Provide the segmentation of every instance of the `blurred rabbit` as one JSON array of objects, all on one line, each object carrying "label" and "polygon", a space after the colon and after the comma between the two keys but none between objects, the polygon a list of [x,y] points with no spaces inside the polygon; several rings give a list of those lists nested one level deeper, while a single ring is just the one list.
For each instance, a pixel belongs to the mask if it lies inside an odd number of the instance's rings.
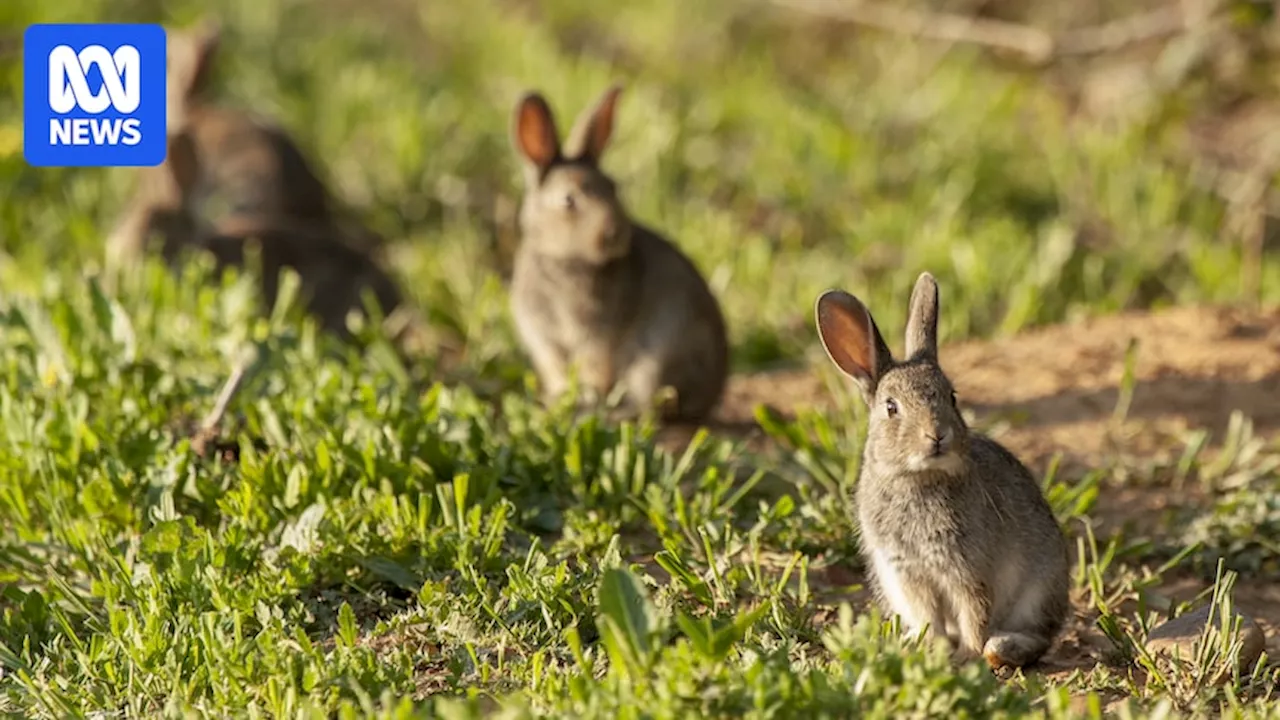
[{"label": "blurred rabbit", "polygon": [[[215,223],[227,214],[249,214],[297,220],[338,228],[342,224],[335,211],[333,199],[300,149],[282,128],[239,110],[210,105],[206,96],[214,58],[222,35],[219,25],[205,21],[191,29],[168,31],[168,94],[167,125],[171,156],[176,136],[194,145],[192,153],[201,159],[197,167],[174,169],[172,157],[157,167],[141,168],[138,189],[107,242],[107,264],[114,271],[145,253],[152,235],[161,235],[166,259],[173,261],[174,253],[194,239],[181,231],[200,221]],[[332,238],[368,251],[382,245],[379,236],[361,227],[342,227],[342,233],[331,233]],[[179,215],[190,216],[190,222],[172,222]]]},{"label": "blurred rabbit", "polygon": [[625,388],[624,414],[645,412],[665,386],[675,389],[675,400],[660,407],[664,420],[697,422],[707,417],[719,402],[726,380],[729,359],[725,324],[718,303],[694,264],[673,244],[629,217],[612,181],[599,164],[613,130],[615,107],[622,88],[609,88],[595,106],[583,113],[562,148],[550,106],[539,93],[529,92],[517,102],[512,139],[524,166],[526,190],[519,212],[521,241],[514,258],[511,306],[518,334],[535,367],[547,400],[558,398],[567,388],[572,367],[587,390],[604,397],[619,383]]},{"label": "blurred rabbit", "polygon": [[816,325],[830,361],[859,385],[871,415],[856,492],[862,551],[882,602],[899,615],[908,628],[947,637],[963,658],[981,654],[993,668],[1034,663],[1047,651],[1064,623],[1069,607],[1068,551],[1063,534],[1034,477],[1018,459],[995,441],[968,429],[956,405],[954,389],[937,362],[938,287],[931,274],[922,273],[912,294],[906,333],[906,360],[894,360],[867,308],[856,297],[836,289],[823,293],[816,302]]},{"label": "blurred rabbit", "polygon": [[[281,214],[240,210],[223,215],[213,222],[189,214],[166,212],[153,213],[153,220],[163,228],[176,228],[183,242],[175,243],[167,238],[162,251],[171,262],[176,262],[186,250],[205,250],[213,255],[219,271],[229,266],[241,267],[245,265],[248,243],[256,243],[260,252],[262,297],[268,306],[273,306],[277,297],[280,270],[288,266],[300,275],[303,300],[308,310],[319,318],[326,329],[349,338],[345,317],[352,311],[363,312],[362,292],[371,291],[385,317],[401,306],[402,297],[394,281],[381,267],[373,252],[360,250],[343,241],[339,235],[341,231],[323,220],[289,217]],[[168,164],[174,186],[186,189],[198,175],[202,159],[197,153],[197,145],[185,131],[170,137]]]}]

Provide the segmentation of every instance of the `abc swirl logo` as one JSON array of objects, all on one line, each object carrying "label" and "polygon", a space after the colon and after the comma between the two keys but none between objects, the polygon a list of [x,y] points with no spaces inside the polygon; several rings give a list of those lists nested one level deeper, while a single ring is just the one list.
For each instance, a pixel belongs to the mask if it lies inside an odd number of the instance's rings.
[{"label": "abc swirl logo", "polygon": [[162,26],[134,24],[41,24],[27,27],[24,46],[24,155],[30,164],[38,166],[154,166],[164,161],[167,145],[166,36]]},{"label": "abc swirl logo", "polygon": [[[101,114],[110,107],[124,116],[138,110],[141,99],[140,57],[137,48],[131,45],[122,45],[112,53],[100,45],[91,45],[77,52],[67,45],[59,45],[49,52],[49,105],[54,113],[65,115],[78,108],[87,114]],[[95,118],[50,119],[50,144],[136,145],[141,141],[140,120],[136,118]],[[95,93],[90,90],[86,70],[95,66],[102,75],[101,88]]]}]

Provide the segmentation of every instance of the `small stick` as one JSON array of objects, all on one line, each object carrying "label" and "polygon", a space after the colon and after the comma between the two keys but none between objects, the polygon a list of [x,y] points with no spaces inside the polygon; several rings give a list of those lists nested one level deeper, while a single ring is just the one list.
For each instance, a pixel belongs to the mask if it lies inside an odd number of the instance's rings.
[{"label": "small stick", "polygon": [[218,427],[221,423],[233,398],[237,394],[247,375],[248,368],[246,362],[240,361],[234,366],[230,375],[223,385],[213,408],[202,421],[199,428],[193,437],[192,448],[197,455],[203,457],[207,450],[207,445],[216,437]]},{"label": "small stick", "polygon": [[1061,56],[1102,54],[1122,49],[1128,46],[1176,34],[1189,28],[1192,24],[1191,14],[1180,5],[1159,8],[1088,28],[1067,32],[1057,41],[1055,54]]},{"label": "small stick", "polygon": [[202,422],[202,430],[210,430],[216,427],[221,421],[225,414],[230,402],[238,391],[247,374],[247,366],[239,362],[233,369],[231,374],[223,386],[214,407]]},{"label": "small stick", "polygon": [[952,13],[938,13],[908,9],[885,3],[860,1],[840,2],[833,0],[769,0],[775,5],[815,15],[842,20],[891,32],[923,38],[953,42],[963,42],[1015,51],[1037,62],[1046,60],[1053,54],[1054,44],[1052,37],[1044,31],[1024,25],[1003,21],[975,18]]},{"label": "small stick", "polygon": [[1117,51],[1128,46],[1177,34],[1207,18],[1215,8],[1217,0],[1188,0],[1099,25],[1066,32],[1057,38],[1048,32],[1025,24],[946,13],[908,9],[887,3],[864,0],[767,0],[776,6],[910,36],[956,43],[960,42],[1017,52],[1034,63],[1042,64],[1064,56],[1085,56]]}]

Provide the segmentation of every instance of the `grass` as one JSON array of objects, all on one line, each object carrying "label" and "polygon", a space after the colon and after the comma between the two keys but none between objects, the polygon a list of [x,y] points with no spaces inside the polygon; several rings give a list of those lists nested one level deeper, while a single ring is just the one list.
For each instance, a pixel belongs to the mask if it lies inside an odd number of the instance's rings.
[{"label": "grass", "polygon": [[[993,336],[1085,314],[1185,303],[1280,301],[1280,262],[1265,260],[1259,299],[1243,296],[1241,246],[1225,236],[1222,202],[1196,186],[1164,138],[1205,91],[1189,81],[1140,115],[1115,124],[1069,119],[1051,85],[960,47],[947,52],[739,2],[644,0],[610,9],[580,0],[454,3],[71,0],[0,6],[0,347],[0,711],[26,717],[214,716],[293,717],[817,717],[1028,716],[1219,714],[1269,718],[1278,712],[1266,668],[1212,686],[1136,660],[1165,576],[1187,571],[1229,588],[1235,577],[1274,578],[1280,557],[1280,451],[1237,422],[1221,455],[1201,458],[1204,437],[1190,436],[1178,466],[1112,466],[1075,478],[1046,471],[1045,490],[1080,549],[1075,591],[1081,626],[1099,628],[1119,661],[1058,676],[999,679],[977,663],[953,668],[944,649],[903,639],[830,570],[859,567],[848,503],[865,418],[855,401],[826,417],[800,408],[794,420],[758,413],[774,442],[767,452],[709,435],[675,456],[657,446],[653,429],[538,406],[506,312],[494,202],[520,193],[506,129],[519,90],[540,87],[566,122],[612,79],[626,82],[616,143],[606,159],[635,215],[674,235],[711,280],[730,321],[736,370],[813,362],[812,300],[826,287],[845,287],[865,298],[884,327],[901,327],[911,282],[925,268],[944,286],[943,340]],[[324,165],[329,181],[364,219],[394,240],[396,274],[416,305],[459,338],[472,385],[443,382],[430,355],[403,366],[379,339],[363,349],[338,347],[286,303],[261,316],[249,277],[214,278],[196,264],[175,278],[153,263],[111,295],[95,282],[103,237],[132,188],[126,170],[33,170],[21,159],[19,30],[31,21],[189,20],[214,7],[229,31],[219,79],[224,98],[279,118]],[[1173,533],[1096,537],[1091,530],[1100,486],[1114,481],[1168,484],[1191,478],[1215,493],[1213,506]],[[231,410],[236,461],[196,457],[187,438],[243,352],[257,359]],[[1229,647],[1199,659],[1201,678]]]}]

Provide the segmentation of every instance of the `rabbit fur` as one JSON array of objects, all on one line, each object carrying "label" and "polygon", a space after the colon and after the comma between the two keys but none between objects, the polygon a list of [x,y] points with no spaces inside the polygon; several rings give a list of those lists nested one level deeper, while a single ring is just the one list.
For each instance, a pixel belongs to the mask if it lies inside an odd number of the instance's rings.
[{"label": "rabbit fur", "polygon": [[[623,414],[640,414],[656,406],[663,420],[700,421],[711,415],[723,392],[729,365],[725,322],[717,301],[694,264],[671,242],[629,216],[613,180],[599,165],[613,131],[615,108],[622,88],[614,86],[580,116],[562,147],[551,108],[539,93],[527,92],[516,105],[512,141],[524,167],[525,191],[518,214],[521,238],[515,254],[511,287],[511,308],[518,335],[537,372],[546,401],[557,399],[567,390],[574,370],[583,388],[598,399],[607,396],[620,384],[624,389]],[[656,403],[662,388],[673,388],[676,396]]]},{"label": "rabbit fur", "polygon": [[384,318],[403,306],[401,293],[393,279],[371,258],[332,238],[328,226],[293,223],[269,217],[228,217],[216,228],[199,234],[194,246],[213,254],[219,271],[229,266],[244,267],[249,244],[256,244],[261,262],[261,294],[268,308],[275,304],[279,289],[280,271],[287,267],[297,272],[301,282],[300,294],[306,310],[319,319],[322,327],[344,339],[352,338],[347,325],[347,315],[352,312],[364,314],[364,293],[370,292]]},{"label": "rabbit fur", "polygon": [[829,359],[858,385],[869,408],[869,428],[855,493],[862,551],[881,602],[900,616],[906,628],[948,638],[961,658],[982,655],[993,668],[1026,666],[1044,655],[1060,631],[1069,609],[1068,550],[1063,534],[1034,477],[1017,458],[994,440],[968,429],[958,409],[953,388],[939,364],[937,351],[938,287],[931,274],[922,273],[912,293],[906,335],[906,360],[894,360],[867,308],[855,297],[838,289],[825,292],[816,301],[816,325]]}]

